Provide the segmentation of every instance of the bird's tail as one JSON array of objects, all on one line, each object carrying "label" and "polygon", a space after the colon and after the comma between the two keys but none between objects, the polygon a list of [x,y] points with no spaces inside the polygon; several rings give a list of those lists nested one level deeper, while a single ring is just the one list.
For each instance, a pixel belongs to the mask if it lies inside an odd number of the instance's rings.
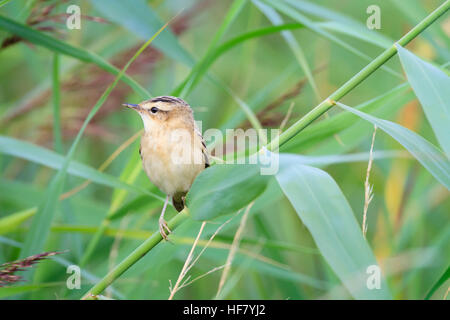
[{"label": "bird's tail", "polygon": [[177,211],[179,212],[183,210],[185,206],[185,197],[186,193],[177,193],[173,196],[172,201],[174,206]]}]

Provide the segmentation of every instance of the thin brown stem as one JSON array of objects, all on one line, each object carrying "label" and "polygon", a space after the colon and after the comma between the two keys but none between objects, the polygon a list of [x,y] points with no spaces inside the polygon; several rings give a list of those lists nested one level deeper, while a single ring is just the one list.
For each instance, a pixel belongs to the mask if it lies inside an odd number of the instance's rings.
[{"label": "thin brown stem", "polygon": [[227,266],[223,270],[220,280],[218,290],[216,294],[216,298],[218,297],[224,285],[230,270],[232,262],[236,253],[238,249],[241,237],[245,227],[249,212],[254,203],[255,202],[251,202],[247,207],[242,217],[239,227],[236,232],[235,236],[233,240],[232,245],[225,264]]},{"label": "thin brown stem", "polygon": [[368,165],[366,173],[366,177],[364,186],[365,188],[365,198],[363,216],[362,230],[364,238],[366,237],[367,227],[368,227],[367,222],[367,214],[369,205],[373,197],[372,189],[373,191],[373,186],[371,186],[369,182],[370,172],[372,167],[373,161],[373,151],[375,138],[377,127],[375,124],[372,139],[371,146],[370,148]]},{"label": "thin brown stem", "polygon": [[168,299],[168,300],[172,300],[175,294],[179,289],[181,282],[187,274],[190,263],[192,261],[193,253],[202,233],[203,230],[207,222],[203,222],[198,233],[196,238],[193,244],[186,260],[181,271],[177,280],[174,287],[170,289],[170,295]]}]

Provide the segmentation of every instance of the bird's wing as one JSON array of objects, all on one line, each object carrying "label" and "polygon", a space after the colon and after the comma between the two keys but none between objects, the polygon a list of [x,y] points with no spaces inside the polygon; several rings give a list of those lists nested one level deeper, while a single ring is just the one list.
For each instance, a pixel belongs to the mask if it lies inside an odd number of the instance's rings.
[{"label": "bird's wing", "polygon": [[202,135],[198,129],[196,125],[195,127],[195,132],[196,134],[199,138],[201,142],[202,148],[202,152],[205,162],[205,168],[207,168],[210,166],[208,152],[207,148]]}]

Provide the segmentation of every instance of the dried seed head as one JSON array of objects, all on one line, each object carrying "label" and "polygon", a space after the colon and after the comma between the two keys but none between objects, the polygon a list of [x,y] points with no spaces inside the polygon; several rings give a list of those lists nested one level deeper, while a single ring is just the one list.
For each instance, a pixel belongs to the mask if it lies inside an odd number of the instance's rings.
[{"label": "dried seed head", "polygon": [[0,287],[6,286],[23,280],[21,276],[15,274],[16,272],[23,271],[27,268],[31,267],[38,262],[47,258],[63,252],[45,252],[38,254],[23,259],[11,262],[3,263],[5,264],[0,265]]}]

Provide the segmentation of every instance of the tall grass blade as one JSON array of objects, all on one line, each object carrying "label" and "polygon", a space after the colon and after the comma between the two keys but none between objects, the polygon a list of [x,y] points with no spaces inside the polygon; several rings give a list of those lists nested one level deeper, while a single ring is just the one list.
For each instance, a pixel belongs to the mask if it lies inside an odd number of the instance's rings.
[{"label": "tall grass blade", "polygon": [[[291,6],[286,4],[282,1],[266,0],[261,0],[263,1],[286,15],[299,22],[305,25],[309,29],[326,38],[342,47],[350,52],[367,61],[372,61],[373,59],[347,43],[324,30],[320,26],[316,24],[307,17],[302,14],[297,10]],[[396,77],[401,78],[400,74],[390,68],[383,65],[381,68]]]},{"label": "tall grass blade", "polygon": [[5,5],[11,1],[12,0],[1,0],[0,3],[0,7],[4,6]]},{"label": "tall grass blade", "polygon": [[5,234],[9,232],[12,232],[20,225],[25,221],[35,214],[36,210],[36,208],[30,208],[32,209],[27,209],[22,211],[13,213],[8,215],[7,216],[0,219],[0,235]]},{"label": "tall grass blade", "polygon": [[[316,96],[317,100],[320,100],[320,95],[316,84],[307,60],[301,47],[295,38],[291,31],[282,31],[281,33],[297,60],[299,64],[303,70]],[[273,9],[269,6],[262,3],[258,0],[253,0],[253,2],[261,11],[270,20],[273,25],[279,25],[284,24],[283,20],[279,14]]]},{"label": "tall grass blade", "polygon": [[[444,59],[449,60],[450,58],[450,53],[449,49],[450,45],[450,40],[443,28],[439,27],[435,27],[428,30],[423,34],[424,38],[429,41],[432,45],[439,53]],[[425,16],[426,12],[421,1],[414,0],[406,2],[398,1],[393,1],[392,4],[398,8],[404,15],[411,24],[416,24],[420,21],[419,17]]]},{"label": "tall grass blade", "polygon": [[450,162],[446,156],[437,148],[422,137],[412,131],[393,122],[377,118],[362,112],[338,102],[336,104],[345,110],[357,115],[362,118],[376,125],[405,147],[434,177],[448,189],[450,190]]},{"label": "tall grass blade", "polygon": [[403,67],[406,73],[409,82],[420,102],[424,110],[426,116],[432,127],[438,141],[448,157],[450,157],[450,134],[449,130],[450,118],[450,78],[446,73],[434,66],[418,57],[400,45],[396,45],[398,54]]},{"label": "tall grass blade", "polygon": [[177,87],[173,93],[173,95],[185,97],[190,93],[195,85],[199,80],[199,74],[203,74],[208,68],[207,64],[211,53],[218,44],[221,39],[231,25],[242,9],[246,2],[246,0],[234,0],[229,9],[219,28],[216,32],[213,38],[209,43],[208,47],[203,57],[191,70],[185,81],[181,83],[181,85]]},{"label": "tall grass blade", "polygon": [[244,42],[251,39],[286,30],[291,30],[305,27],[301,24],[283,24],[285,25],[280,25],[258,29],[253,31],[246,32],[229,40],[218,46],[208,54],[208,57],[203,58],[203,60],[198,62],[196,66],[197,70],[194,67],[184,81],[174,90],[173,94],[176,95],[181,94],[181,92],[185,87],[190,89],[185,89],[186,94],[194,89],[196,85],[201,78],[215,61],[227,51]]},{"label": "tall grass blade", "polygon": [[59,67],[59,63],[60,59],[59,54],[55,53],[53,59],[52,81],[53,85],[53,94],[52,98],[53,102],[53,129],[54,149],[59,153],[63,153],[62,135],[61,131],[60,100],[60,92]]},{"label": "tall grass blade", "polygon": [[[8,137],[0,136],[0,153],[6,154],[28,160],[60,171],[63,168],[65,157],[55,152],[31,143]],[[67,169],[67,172],[72,175],[82,178],[87,179],[106,186],[114,188],[125,189],[134,193],[151,195],[157,197],[157,196],[143,189],[121,181],[115,177],[97,170],[91,167],[75,161],[71,161]]]},{"label": "tall grass blade", "polygon": [[332,31],[337,32],[369,42],[385,49],[393,44],[394,40],[375,30],[371,30],[363,23],[339,12],[331,10],[319,4],[301,0],[283,0],[302,12],[307,13],[313,16],[322,19],[326,21],[317,23],[320,28],[324,28]]},{"label": "tall grass blade", "polygon": [[213,166],[204,171],[196,178],[186,199],[187,205],[190,210],[192,217],[197,220],[210,220],[221,215],[229,214],[239,210],[259,196],[265,190],[270,176],[261,175],[259,165],[227,165],[226,164]]},{"label": "tall grass blade", "polygon": [[280,170],[277,174],[276,178],[282,190],[293,206],[302,221],[308,229],[322,255],[355,299],[390,299],[391,297],[388,287],[384,280],[381,281],[381,286],[379,290],[370,290],[367,286],[367,267],[377,264],[371,249],[362,235],[361,230],[345,197],[333,178],[320,169],[300,164],[300,160],[293,156],[287,157],[280,153]]},{"label": "tall grass blade", "polygon": [[[132,5],[123,0],[90,0],[93,6],[108,19],[124,27],[135,34],[141,39],[146,40],[150,38],[164,24],[147,2],[143,0],[133,0]],[[182,47],[173,33],[169,29],[165,29],[151,44],[173,59],[189,66],[193,65],[193,60],[189,53]]]},{"label": "tall grass blade", "polygon": [[[0,29],[3,29],[31,42],[39,46],[45,47],[49,50],[73,57],[82,61],[95,64],[106,71],[114,75],[118,75],[121,71],[98,55],[94,53],[81,48],[77,48],[62,41],[47,35],[39,31],[33,29],[25,25],[16,22],[3,16],[0,16]],[[150,93],[138,83],[126,74],[122,77],[124,82],[128,85],[143,99],[151,97]]]},{"label": "tall grass blade", "polygon": [[436,282],[427,294],[425,298],[425,300],[429,300],[440,286],[444,284],[449,278],[450,280],[450,266],[449,266],[439,279]]},{"label": "tall grass blade", "polygon": [[0,288],[0,299],[2,299],[21,294],[27,293],[49,287],[54,287],[61,286],[61,283],[45,283],[41,284],[31,284],[23,285],[8,287],[4,287]]},{"label": "tall grass blade", "polygon": [[[281,148],[282,152],[295,152],[302,151],[310,147],[316,147],[322,144],[325,139],[332,137],[336,134],[353,128],[358,121],[358,117],[350,113],[342,112],[334,116],[312,124],[306,128],[303,132],[292,139]],[[364,112],[382,114],[386,116],[394,113],[404,105],[408,101],[413,99],[413,94],[408,93],[409,87],[406,82],[381,95],[360,104],[355,108]],[[354,134],[355,140],[362,134]]]},{"label": "tall grass blade", "polygon": [[[268,151],[281,146],[308,126],[311,122],[315,120],[331,108],[334,104],[331,100],[339,100],[347,94],[379,68],[380,68],[392,57],[397,53],[395,46],[391,46],[374,59],[365,67],[333,93],[327,99],[323,101],[295,123],[288,128],[280,135],[271,141],[267,146]],[[432,12],[406,34],[396,42],[402,46],[407,44],[415,38],[428,27],[448,11],[450,7],[450,0],[448,0]],[[291,12],[287,8],[283,7],[285,9],[287,15]],[[267,2],[272,0],[263,0]]]}]

